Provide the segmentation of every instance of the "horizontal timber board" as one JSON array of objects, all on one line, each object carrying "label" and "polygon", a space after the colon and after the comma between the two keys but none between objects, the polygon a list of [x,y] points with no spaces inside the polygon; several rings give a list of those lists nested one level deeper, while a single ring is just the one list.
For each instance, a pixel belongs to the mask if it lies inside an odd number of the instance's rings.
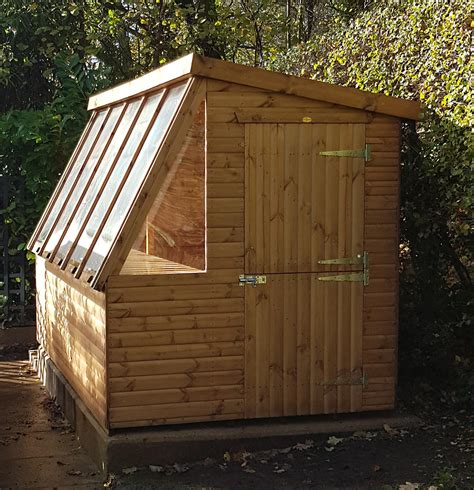
[{"label": "horizontal timber board", "polygon": [[243,399],[231,399],[229,400],[205,401],[182,403],[175,403],[159,405],[149,405],[141,407],[125,407],[111,408],[109,412],[110,422],[127,421],[131,421],[139,419],[154,419],[185,416],[207,416],[220,415],[228,413],[233,413],[242,411],[243,405]]},{"label": "horizontal timber board", "polygon": [[243,370],[234,370],[230,371],[222,371],[181,373],[154,375],[149,375],[133,377],[110,378],[110,389],[112,393],[139,391],[158,391],[166,389],[182,389],[192,387],[203,387],[235,385],[243,386],[244,378]]},{"label": "horizontal timber board", "polygon": [[231,167],[224,167],[220,168],[208,168],[207,173],[207,183],[226,183],[231,182],[240,183],[244,182],[244,172],[243,168]]},{"label": "horizontal timber board", "polygon": [[212,328],[223,328],[236,326],[240,326],[244,324],[244,317],[243,312],[233,313],[223,313],[190,315],[167,315],[163,316],[147,317],[117,318],[109,320],[108,327],[109,333],[120,332],[150,332],[164,330],[174,330]]},{"label": "horizontal timber board", "polygon": [[221,169],[243,169],[245,164],[244,154],[234,153],[235,154],[230,153],[230,154],[224,152],[218,153],[206,152],[206,160],[208,171],[212,170]]},{"label": "horizontal timber board", "polygon": [[243,410],[242,412],[220,415],[212,415],[181,417],[175,417],[157,418],[149,420],[139,420],[120,422],[114,422],[109,424],[111,428],[121,428],[144,427],[166,425],[186,424],[190,423],[218,421],[239,420],[244,418]]},{"label": "horizontal timber board", "polygon": [[216,243],[239,242],[243,242],[244,238],[244,231],[243,227],[223,227],[221,228],[214,228],[208,229],[207,234],[208,243]]},{"label": "horizontal timber board", "polygon": [[120,347],[130,347],[179,344],[206,343],[228,341],[237,341],[244,340],[244,327],[215,328],[182,330],[177,331],[173,330],[149,332],[127,333],[111,333],[108,337],[108,341],[109,349]]},{"label": "horizontal timber board", "polygon": [[224,108],[228,107],[243,108],[261,107],[292,108],[296,107],[327,108],[340,107],[333,104],[322,101],[318,101],[306,98],[271,92],[264,92],[238,91],[238,88],[231,92],[225,91],[207,91],[207,102],[209,107],[220,107]]},{"label": "horizontal timber board", "polygon": [[109,318],[142,317],[164,315],[193,314],[204,313],[215,313],[220,312],[227,313],[243,311],[243,300],[240,298],[232,298],[228,299],[200,300],[187,300],[154,302],[130,303],[113,303],[109,305]]},{"label": "horizontal timber board", "polygon": [[169,389],[153,391],[139,391],[123,393],[112,393],[110,396],[110,408],[132,406],[139,407],[141,406],[172,403],[185,403],[199,401],[205,401],[235,399],[243,396],[243,386],[239,385],[230,385],[228,386],[196,387],[176,389]]},{"label": "horizontal timber board", "polygon": [[244,153],[244,139],[241,137],[210,137],[208,134],[207,143],[207,151],[211,153],[217,153],[221,152],[226,153]]},{"label": "horizontal timber board", "polygon": [[202,285],[207,284],[211,285],[218,284],[227,284],[234,279],[240,273],[238,269],[231,268],[226,270],[211,271],[196,273],[144,276],[140,277],[132,276],[111,276],[108,283],[109,289],[129,287],[147,287],[162,286],[185,285]]},{"label": "horizontal timber board", "polygon": [[365,321],[363,328],[363,333],[364,337],[366,336],[379,335],[396,335],[397,329],[397,325],[395,321]]},{"label": "horizontal timber board", "polygon": [[209,183],[207,186],[207,193],[209,198],[244,198],[244,183]]},{"label": "horizontal timber board", "polygon": [[188,358],[193,357],[228,356],[243,355],[243,341],[235,341],[233,342],[218,342],[195,344],[185,344],[157,346],[118,348],[109,349],[108,357],[108,361],[112,362],[169,359]]},{"label": "horizontal timber board", "polygon": [[244,290],[237,285],[236,277],[232,277],[233,281],[227,284],[210,284],[176,285],[123,288],[115,288],[110,290],[108,294],[109,304],[116,303],[137,303],[153,301],[156,302],[178,300],[200,300],[209,299],[238,298],[244,296]]},{"label": "horizontal timber board", "polygon": [[242,355],[237,356],[208,357],[196,358],[185,358],[179,359],[127,362],[109,363],[109,378],[121,377],[158,375],[171,374],[181,374],[204,372],[209,372],[216,373],[220,371],[234,371],[238,370],[242,371],[244,367],[244,360]]},{"label": "horizontal timber board", "polygon": [[366,123],[370,122],[372,118],[372,114],[362,111],[355,111],[340,109],[314,109],[310,107],[300,108],[293,109],[270,108],[248,109],[236,109],[235,115],[239,123],[341,123]]}]

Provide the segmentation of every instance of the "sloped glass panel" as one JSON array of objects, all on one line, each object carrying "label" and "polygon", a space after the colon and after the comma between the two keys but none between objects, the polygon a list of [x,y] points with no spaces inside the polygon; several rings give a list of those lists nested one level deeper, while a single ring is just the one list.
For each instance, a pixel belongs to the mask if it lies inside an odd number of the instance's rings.
[{"label": "sloped glass panel", "polygon": [[35,244],[34,251],[38,251],[41,246],[47,237],[61,210],[78,176],[83,169],[83,165],[102,127],[107,111],[106,109],[97,114],[87,137],[75,161],[70,173],[64,183],[64,185],[49,214],[48,217],[43,226]]},{"label": "sloped glass panel", "polygon": [[112,109],[92,151],[87,159],[75,185],[73,191],[67,200],[66,204],[54,228],[53,232],[48,240],[44,249],[46,253],[50,253],[54,251],[80,199],[87,186],[92,174],[96,171],[96,166],[104,151],[107,143],[111,137],[114,128],[123,109],[123,104]]},{"label": "sloped glass panel", "polygon": [[73,217],[71,222],[58,250],[57,257],[63,259],[75,243],[89,213],[108,175],[111,171],[112,166],[119,153],[121,147],[140,106],[140,100],[136,100],[129,103],[114,135],[99,166],[87,188],[85,193],[77,210]]},{"label": "sloped glass panel", "polygon": [[97,271],[108,254],[142,185],[151,167],[166,131],[177,109],[185,91],[186,84],[171,88],[163,104],[159,114],[152,127],[128,176],[95,245],[85,267],[88,270]]},{"label": "sloped glass panel", "polygon": [[98,200],[83,232],[75,248],[71,258],[80,263],[90,247],[99,228],[105,217],[111,203],[120,186],[126,172],[133,161],[134,154],[138,149],[142,138],[146,131],[159,104],[163,91],[160,91],[150,96],[147,100],[117,161]]}]

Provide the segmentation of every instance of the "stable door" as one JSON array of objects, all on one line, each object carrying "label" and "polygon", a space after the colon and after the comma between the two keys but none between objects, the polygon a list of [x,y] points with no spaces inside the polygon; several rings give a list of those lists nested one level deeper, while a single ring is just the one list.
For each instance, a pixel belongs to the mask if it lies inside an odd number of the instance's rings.
[{"label": "stable door", "polygon": [[364,163],[369,157],[365,141],[365,124],[247,124],[245,130],[246,165],[245,174],[245,274],[239,279],[245,290],[246,325],[245,356],[245,412],[247,418],[358,411],[361,407],[364,378],[362,370],[362,290],[368,279],[368,259],[363,249],[364,211]]}]

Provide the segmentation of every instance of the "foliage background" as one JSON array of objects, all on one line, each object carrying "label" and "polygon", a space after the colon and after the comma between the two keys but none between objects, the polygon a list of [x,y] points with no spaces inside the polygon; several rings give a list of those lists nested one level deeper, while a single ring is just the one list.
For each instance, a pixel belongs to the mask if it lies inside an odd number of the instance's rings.
[{"label": "foliage background", "polygon": [[86,99],[91,92],[137,75],[192,50],[209,55],[390,95],[421,99],[425,105],[425,118],[420,124],[404,124],[404,145],[402,155],[402,216],[400,324],[400,381],[411,380],[405,386],[424,386],[423,395],[434,390],[447,403],[473,402],[474,380],[473,370],[474,340],[472,321],[473,182],[472,93],[469,77],[473,67],[470,52],[471,19],[463,0],[440,1],[436,0],[147,0],[71,0],[66,4],[58,0],[0,0],[0,175],[24,175],[29,198],[22,209],[1,210],[4,218],[10,220],[15,232],[15,248],[22,248],[51,192],[86,121]]}]

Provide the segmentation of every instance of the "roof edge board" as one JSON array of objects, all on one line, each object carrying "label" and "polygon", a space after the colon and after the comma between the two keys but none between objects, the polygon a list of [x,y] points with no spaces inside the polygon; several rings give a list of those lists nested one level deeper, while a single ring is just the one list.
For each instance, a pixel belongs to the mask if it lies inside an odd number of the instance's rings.
[{"label": "roof edge board", "polygon": [[166,84],[177,82],[192,75],[191,70],[193,59],[196,55],[191,53],[134,79],[120,84],[93,95],[89,98],[87,110],[98,109],[121,101],[139,96],[151,90],[159,88]]},{"label": "roof edge board", "polygon": [[375,112],[406,119],[418,120],[422,117],[421,112],[421,105],[419,101],[404,99],[365,91],[351,87],[346,87],[257,68],[240,65],[195,54],[192,58],[192,70],[193,75],[270,90],[311,99],[325,101],[371,112]]},{"label": "roof edge board", "polygon": [[146,92],[183,79],[192,75],[269,90],[276,92],[319,100],[358,109],[406,119],[419,120],[422,116],[422,109],[419,101],[404,99],[365,91],[351,87],[347,87],[247,66],[202,56],[195,53],[191,53],[137,78],[104,91],[90,97],[88,106],[88,110],[96,109],[141,95]]}]

